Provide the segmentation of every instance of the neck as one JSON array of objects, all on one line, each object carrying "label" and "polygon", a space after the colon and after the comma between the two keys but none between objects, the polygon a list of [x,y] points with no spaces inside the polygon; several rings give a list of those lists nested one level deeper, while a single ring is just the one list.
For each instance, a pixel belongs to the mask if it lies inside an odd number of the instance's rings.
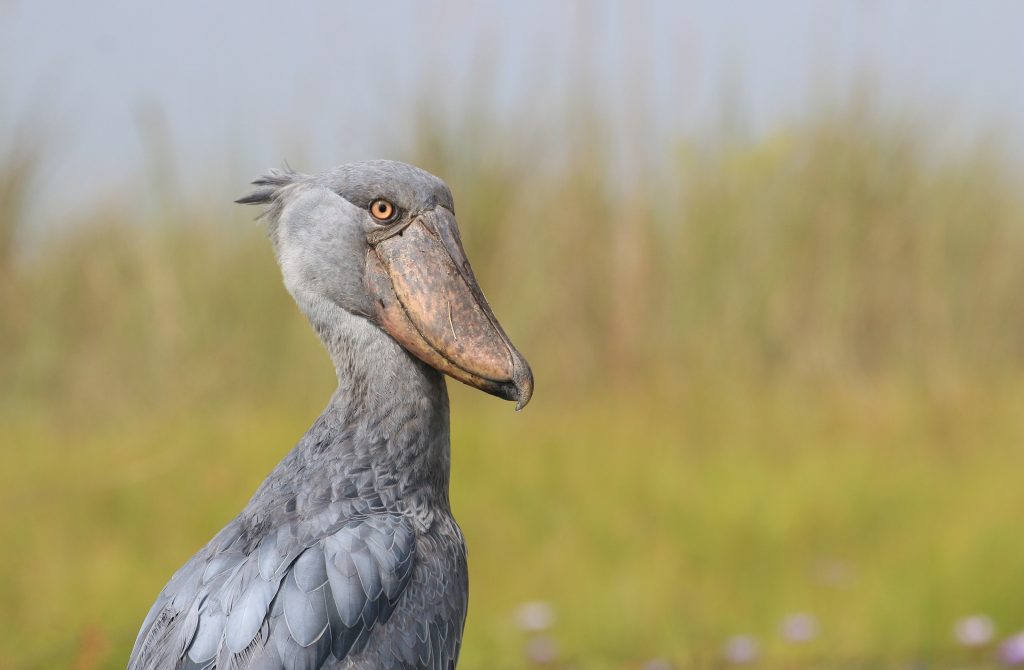
[{"label": "neck", "polygon": [[328,352],[336,370],[338,386],[319,421],[328,433],[326,457],[343,465],[367,466],[379,474],[396,478],[405,492],[427,494],[447,503],[450,464],[449,411],[447,391],[442,374],[413,357],[378,327],[324,299],[298,300]]}]

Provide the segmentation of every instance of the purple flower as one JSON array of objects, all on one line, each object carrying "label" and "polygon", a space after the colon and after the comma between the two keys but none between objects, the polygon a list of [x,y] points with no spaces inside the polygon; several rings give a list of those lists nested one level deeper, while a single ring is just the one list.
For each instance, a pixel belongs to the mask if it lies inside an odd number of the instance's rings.
[{"label": "purple flower", "polygon": [[967,647],[979,647],[987,644],[992,640],[995,630],[994,624],[991,618],[985,615],[976,614],[962,618],[956,621],[954,628],[954,636],[958,643]]},{"label": "purple flower", "polygon": [[789,615],[784,618],[781,624],[780,631],[783,638],[792,643],[806,643],[817,637],[819,630],[819,626],[817,618],[813,614],[807,613],[795,613]]},{"label": "purple flower", "polygon": [[999,655],[1001,661],[1008,666],[1013,666],[1024,665],[1024,632],[1015,635],[1004,641],[1000,648]]},{"label": "purple flower", "polygon": [[556,660],[558,655],[557,646],[554,640],[546,636],[537,636],[529,640],[526,649],[526,656],[531,663],[538,665],[546,665],[552,663]]},{"label": "purple flower", "polygon": [[737,635],[732,637],[726,642],[724,654],[727,661],[734,664],[745,664],[753,662],[757,659],[759,652],[759,645],[754,637],[747,635]]}]

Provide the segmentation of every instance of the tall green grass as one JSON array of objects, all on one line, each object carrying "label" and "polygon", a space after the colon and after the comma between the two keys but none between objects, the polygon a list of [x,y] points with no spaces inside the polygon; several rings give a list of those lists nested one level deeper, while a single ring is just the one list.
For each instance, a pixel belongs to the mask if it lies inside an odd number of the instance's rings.
[{"label": "tall green grass", "polygon": [[[552,602],[560,664],[591,668],[636,668],[657,655],[688,667],[716,667],[727,636],[745,631],[761,638],[768,667],[882,667],[911,661],[983,665],[992,654],[959,652],[949,634],[955,618],[976,611],[988,612],[1006,634],[1024,626],[1024,537],[1020,533],[1024,424],[1024,207],[1017,165],[985,144],[938,152],[927,129],[852,107],[819,113],[752,142],[681,142],[641,167],[608,166],[607,128],[592,122],[558,138],[558,151],[514,142],[515,133],[486,122],[473,127],[471,140],[428,123],[416,144],[395,153],[442,175],[452,187],[469,256],[497,313],[537,372],[536,400],[521,416],[497,401],[453,386],[453,504],[469,540],[473,591],[463,668],[524,668],[526,636],[512,624],[512,611],[525,600]],[[99,204],[61,234],[21,248],[24,205],[40,155],[28,150],[0,160],[0,488],[2,553],[0,667],[120,667],[148,605],[171,572],[233,515],[324,404],[334,381],[325,356],[282,288],[271,252],[251,211],[167,199],[156,211],[125,200]],[[781,616],[811,610],[821,620],[821,637],[806,647],[786,643],[775,632]],[[224,184],[225,203],[241,185]]]}]

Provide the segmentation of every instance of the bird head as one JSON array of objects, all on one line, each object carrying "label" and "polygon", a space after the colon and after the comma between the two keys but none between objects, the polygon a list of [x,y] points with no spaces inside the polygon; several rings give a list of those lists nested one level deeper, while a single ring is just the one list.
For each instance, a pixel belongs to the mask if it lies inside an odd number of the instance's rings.
[{"label": "bird head", "polygon": [[298,301],[327,301],[376,325],[417,358],[453,378],[524,407],[532,396],[533,378],[528,363],[510,342],[479,287],[462,245],[450,190],[440,179],[416,167],[393,161],[351,163],[318,175],[308,176],[290,171],[274,171],[252,182],[258,188],[235,202],[267,205],[268,232],[280,264],[286,287]]}]

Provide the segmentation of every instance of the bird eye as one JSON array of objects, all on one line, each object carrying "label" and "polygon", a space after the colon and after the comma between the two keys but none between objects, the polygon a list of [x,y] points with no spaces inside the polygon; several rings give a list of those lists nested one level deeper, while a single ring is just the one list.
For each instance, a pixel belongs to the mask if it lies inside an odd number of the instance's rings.
[{"label": "bird eye", "polygon": [[396,209],[393,204],[383,199],[377,199],[371,203],[369,210],[374,219],[381,222],[387,222],[394,218],[396,213]]}]

